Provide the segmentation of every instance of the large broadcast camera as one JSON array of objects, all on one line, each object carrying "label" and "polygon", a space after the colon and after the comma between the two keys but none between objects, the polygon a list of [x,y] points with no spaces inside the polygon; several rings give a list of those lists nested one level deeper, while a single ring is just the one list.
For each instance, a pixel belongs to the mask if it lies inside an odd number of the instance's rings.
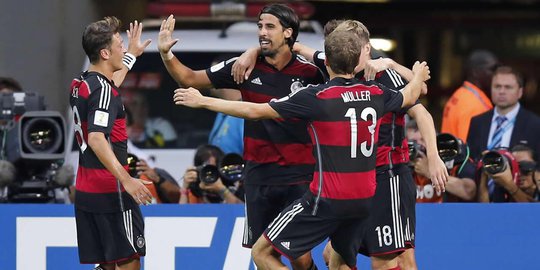
[{"label": "large broadcast camera", "polygon": [[15,93],[0,93],[0,129],[2,137],[0,151],[0,187],[1,193],[0,200],[4,202],[37,203],[51,202],[56,199],[54,189],[71,186],[74,178],[74,172],[72,166],[63,166],[66,149],[64,119],[59,112],[46,110],[43,97],[34,92],[19,92]]}]

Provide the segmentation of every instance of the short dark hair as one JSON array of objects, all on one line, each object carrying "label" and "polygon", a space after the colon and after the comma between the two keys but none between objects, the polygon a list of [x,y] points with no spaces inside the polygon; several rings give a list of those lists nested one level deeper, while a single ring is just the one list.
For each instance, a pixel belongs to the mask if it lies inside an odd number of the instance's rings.
[{"label": "short dark hair", "polygon": [[343,22],[345,21],[341,19],[333,19],[329,21],[324,25],[324,37],[328,36],[331,32],[333,32],[336,27]]},{"label": "short dark hair", "polygon": [[259,20],[262,14],[270,14],[277,17],[282,27],[287,28],[292,28],[292,34],[290,38],[287,38],[287,43],[291,49],[292,48],[297,38],[299,31],[299,19],[296,13],[289,6],[282,4],[270,4],[263,7],[258,16]]},{"label": "short dark hair", "polygon": [[82,38],[82,44],[83,48],[91,63],[96,63],[100,58],[100,50],[110,47],[112,43],[112,38],[115,34],[120,32],[121,23],[119,19],[113,16],[111,16],[90,24],[85,28]]},{"label": "short dark hair", "polygon": [[22,88],[19,82],[16,80],[12,78],[8,77],[0,77],[0,89],[8,89],[14,92],[21,92],[22,90]]},{"label": "short dark hair", "polygon": [[493,74],[493,76],[495,76],[499,74],[510,74],[515,76],[517,82],[519,87],[523,87],[524,83],[524,81],[522,75],[516,70],[509,66],[501,66],[497,68],[496,68]]},{"label": "short dark hair", "polygon": [[325,45],[324,45],[327,62],[334,73],[339,74],[350,74],[354,73],[354,68],[358,65],[362,47],[365,45],[358,36],[348,31],[343,31],[333,30],[325,39]]},{"label": "short dark hair", "polygon": [[219,166],[219,164],[221,160],[224,155],[223,151],[218,147],[214,145],[207,144],[203,144],[198,147],[194,156],[194,160],[193,163],[195,166],[199,166],[204,164],[213,156],[216,160],[216,166]]},{"label": "short dark hair", "polygon": [[511,149],[511,152],[528,152],[533,159],[535,158],[535,153],[533,149],[529,146],[525,144],[522,143],[514,145]]}]

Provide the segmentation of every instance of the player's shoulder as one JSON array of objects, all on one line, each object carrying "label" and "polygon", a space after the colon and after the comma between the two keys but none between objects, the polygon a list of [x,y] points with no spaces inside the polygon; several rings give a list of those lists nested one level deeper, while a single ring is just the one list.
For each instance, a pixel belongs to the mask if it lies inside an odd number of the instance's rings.
[{"label": "player's shoulder", "polygon": [[294,54],[295,60],[299,65],[310,68],[317,69],[319,68],[313,63],[309,61],[304,57],[303,56],[298,54]]},{"label": "player's shoulder", "polygon": [[81,77],[88,88],[89,91],[92,92],[98,90],[111,90],[113,87],[112,83],[106,78],[102,75],[96,72],[86,72],[81,75]]},{"label": "player's shoulder", "polygon": [[388,69],[378,72],[375,80],[381,84],[387,87],[394,89],[400,89],[404,87],[407,83],[407,81],[398,73],[393,69]]}]

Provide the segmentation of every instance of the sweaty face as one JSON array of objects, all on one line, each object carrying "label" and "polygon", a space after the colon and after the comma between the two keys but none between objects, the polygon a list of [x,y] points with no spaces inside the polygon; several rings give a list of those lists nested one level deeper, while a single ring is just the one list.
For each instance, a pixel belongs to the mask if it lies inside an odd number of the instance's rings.
[{"label": "sweaty face", "polygon": [[284,28],[280,23],[277,17],[273,15],[264,13],[260,15],[258,24],[259,32],[259,42],[263,57],[264,56],[272,57],[277,54],[279,50],[285,49],[289,50],[288,46],[285,39],[291,37],[292,29],[288,28]]},{"label": "sweaty face", "polygon": [[519,86],[515,76],[512,74],[498,74],[493,77],[492,82],[491,88],[492,100],[494,104],[498,107],[503,109],[508,108],[514,106],[518,102],[522,95],[522,88]]}]

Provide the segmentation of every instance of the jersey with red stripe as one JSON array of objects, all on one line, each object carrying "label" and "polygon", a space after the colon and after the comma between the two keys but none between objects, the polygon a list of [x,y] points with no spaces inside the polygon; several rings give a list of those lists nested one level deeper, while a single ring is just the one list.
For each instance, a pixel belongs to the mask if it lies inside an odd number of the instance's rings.
[{"label": "jersey with red stripe", "polygon": [[[291,184],[310,181],[315,161],[311,155],[312,145],[308,134],[306,121],[293,118],[280,119],[252,121],[245,120],[244,125],[244,158],[247,162],[245,173],[246,184],[255,184],[274,185]],[[309,84],[319,84],[324,82],[324,77],[319,68],[294,54],[289,63],[281,70],[276,69],[265,61],[263,57],[259,57],[249,79],[240,84],[235,83],[231,74],[231,69],[236,57],[213,66],[206,71],[214,87],[240,89],[243,101],[259,103],[266,103],[272,100],[286,96]]]},{"label": "jersey with red stripe", "polygon": [[[268,103],[283,117],[294,117],[310,121],[310,134],[312,142],[319,145],[321,159],[317,160],[313,180],[310,185],[310,189],[315,195],[321,187],[321,198],[343,200],[353,200],[369,198],[374,195],[376,186],[375,170],[378,135],[380,128],[380,118],[387,111],[399,111],[403,101],[403,97],[400,92],[388,89],[374,82],[361,83],[358,79],[347,79],[338,77],[333,79],[324,85],[309,87],[276,101]],[[319,182],[319,167],[321,167],[323,181],[321,186]]]},{"label": "jersey with red stripe", "polygon": [[[377,170],[380,171],[387,170],[390,164],[395,165],[409,162],[408,148],[405,133],[405,115],[410,107],[406,107],[398,112],[388,112],[382,117],[379,138],[377,156]],[[390,89],[396,90],[400,90],[404,88],[408,82],[403,78],[393,69],[387,69],[376,74],[375,81],[385,86]],[[356,75],[358,77],[363,79],[363,72]]]},{"label": "jersey with red stripe", "polygon": [[[381,121],[379,136],[377,155],[377,171],[383,171],[388,169],[390,164],[396,165],[409,162],[409,154],[405,132],[405,116],[410,106],[397,112],[389,112],[384,115]],[[405,87],[408,82],[403,78],[393,69],[387,69],[376,74],[375,81],[385,86],[390,89],[399,91]],[[314,62],[320,68],[324,68],[325,53],[317,50],[313,56]],[[364,82],[363,72],[359,72],[356,77]]]},{"label": "jersey with red stripe", "polygon": [[[120,94],[113,83],[104,76],[96,72],[83,72],[80,77],[73,80],[71,84],[70,102],[73,112],[74,130],[75,138],[79,147],[79,163],[76,182],[76,206],[89,211],[105,212],[118,210],[120,205],[118,191],[119,186],[116,179],[99,160],[92,148],[88,144],[88,134],[92,132],[102,132],[109,141],[117,160],[127,168],[127,138],[125,112]],[[131,205],[130,195],[128,196],[126,204]]]}]

